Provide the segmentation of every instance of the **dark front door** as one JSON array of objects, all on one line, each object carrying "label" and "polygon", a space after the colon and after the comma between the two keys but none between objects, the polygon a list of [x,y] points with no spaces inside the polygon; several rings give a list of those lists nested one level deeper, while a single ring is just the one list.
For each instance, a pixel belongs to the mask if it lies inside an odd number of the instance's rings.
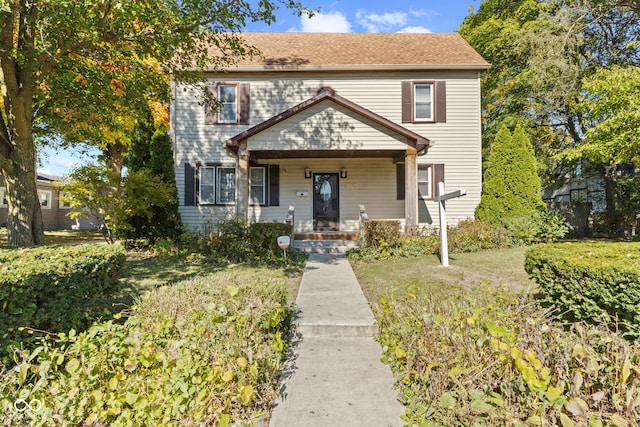
[{"label": "dark front door", "polygon": [[314,231],[337,231],[339,228],[339,173],[313,173],[313,207]]}]

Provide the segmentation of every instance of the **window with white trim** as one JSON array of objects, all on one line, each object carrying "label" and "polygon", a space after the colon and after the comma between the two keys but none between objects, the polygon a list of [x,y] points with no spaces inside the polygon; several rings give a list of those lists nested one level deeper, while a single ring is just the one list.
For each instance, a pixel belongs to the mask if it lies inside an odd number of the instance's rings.
[{"label": "window with white trim", "polygon": [[72,208],[71,203],[69,200],[63,200],[70,195],[68,194],[70,193],[60,193],[59,196],[59,209],[70,209]]},{"label": "window with white trim", "polygon": [[219,84],[217,87],[217,98],[219,103],[218,118],[218,123],[235,123],[238,121],[237,112],[237,92],[238,86],[235,84]]},{"label": "window with white trim", "polygon": [[234,204],[235,202],[236,172],[235,167],[223,166],[199,166],[199,185],[198,200],[200,205],[213,205],[217,204],[221,205]]},{"label": "window with white trim", "polygon": [[40,203],[41,207],[47,209],[51,209],[52,191],[38,190],[38,196]]},{"label": "window with white trim", "polygon": [[0,189],[0,207],[8,207],[8,205],[6,197],[6,188],[2,187]]},{"label": "window with white trim", "polygon": [[250,203],[262,205],[266,204],[266,171],[265,167],[250,167],[250,180],[249,184],[250,188]]},{"label": "window with white trim", "polygon": [[422,164],[418,164],[418,174],[417,178],[418,184],[418,193],[420,199],[433,199],[433,169],[432,165]]},{"label": "window with white trim", "polygon": [[414,104],[413,108],[414,114],[414,121],[434,121],[433,108],[434,83],[414,83],[413,88],[413,96]]}]

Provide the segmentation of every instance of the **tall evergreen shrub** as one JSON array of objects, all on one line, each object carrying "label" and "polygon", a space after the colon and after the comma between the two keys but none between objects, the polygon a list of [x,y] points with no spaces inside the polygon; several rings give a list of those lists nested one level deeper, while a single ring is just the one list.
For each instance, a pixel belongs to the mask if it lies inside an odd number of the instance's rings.
[{"label": "tall evergreen shrub", "polygon": [[154,206],[151,218],[143,216],[133,216],[128,221],[132,228],[126,237],[131,238],[146,238],[152,243],[161,238],[177,238],[182,231],[180,215],[178,211],[178,196],[176,183],[171,140],[163,124],[156,129],[149,111],[146,116],[140,119],[134,131],[127,164],[130,170],[135,171],[146,170],[161,178],[163,182],[172,187],[173,201],[166,206]]},{"label": "tall evergreen shrub", "polygon": [[481,201],[476,210],[476,218],[493,225],[502,226],[507,226],[521,218],[531,218],[546,208],[541,196],[541,182],[537,172],[536,160],[531,142],[523,129],[518,125],[513,134],[503,125],[498,132],[492,145],[487,168],[485,172]]}]

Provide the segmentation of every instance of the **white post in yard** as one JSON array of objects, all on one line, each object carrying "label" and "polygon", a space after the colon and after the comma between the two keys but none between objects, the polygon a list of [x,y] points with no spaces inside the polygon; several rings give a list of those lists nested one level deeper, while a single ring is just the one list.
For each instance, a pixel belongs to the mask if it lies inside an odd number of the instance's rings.
[{"label": "white post in yard", "polygon": [[447,228],[445,201],[446,200],[459,197],[466,195],[466,190],[458,190],[444,195],[444,182],[437,182],[437,193],[435,201],[439,203],[440,240],[440,247],[441,265],[444,267],[448,267],[448,251]]},{"label": "white post in yard", "polygon": [[[445,201],[439,198],[439,211],[440,233],[440,247],[441,265],[444,267],[448,267],[449,264],[448,259],[448,248],[447,227]],[[444,182],[438,182],[437,185],[438,194],[438,198],[444,194]]]}]

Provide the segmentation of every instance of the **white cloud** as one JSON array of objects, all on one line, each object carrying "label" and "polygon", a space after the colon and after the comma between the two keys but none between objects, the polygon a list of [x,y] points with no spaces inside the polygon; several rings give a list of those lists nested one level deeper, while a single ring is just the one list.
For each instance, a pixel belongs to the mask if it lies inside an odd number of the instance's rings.
[{"label": "white cloud", "polygon": [[423,26],[408,26],[398,31],[398,33],[431,33],[432,31],[427,28]]},{"label": "white cloud", "polygon": [[403,12],[388,12],[383,14],[369,13],[361,9],[357,11],[356,16],[359,24],[370,32],[375,32],[388,31],[394,28],[407,24],[407,13]]},{"label": "white cloud", "polygon": [[55,159],[54,164],[61,167],[66,168],[71,168],[79,164],[78,160],[64,157],[60,157]]},{"label": "white cloud", "polygon": [[38,168],[37,171],[39,173],[47,175],[53,175],[51,171],[47,168]]},{"label": "white cloud", "polygon": [[438,16],[438,13],[431,10],[420,9],[416,10],[410,10],[410,14],[415,17],[433,17]]},{"label": "white cloud", "polygon": [[351,25],[344,14],[340,12],[335,12],[323,13],[316,13],[311,18],[304,16],[301,19],[301,32],[325,32],[344,33],[351,32]]}]

